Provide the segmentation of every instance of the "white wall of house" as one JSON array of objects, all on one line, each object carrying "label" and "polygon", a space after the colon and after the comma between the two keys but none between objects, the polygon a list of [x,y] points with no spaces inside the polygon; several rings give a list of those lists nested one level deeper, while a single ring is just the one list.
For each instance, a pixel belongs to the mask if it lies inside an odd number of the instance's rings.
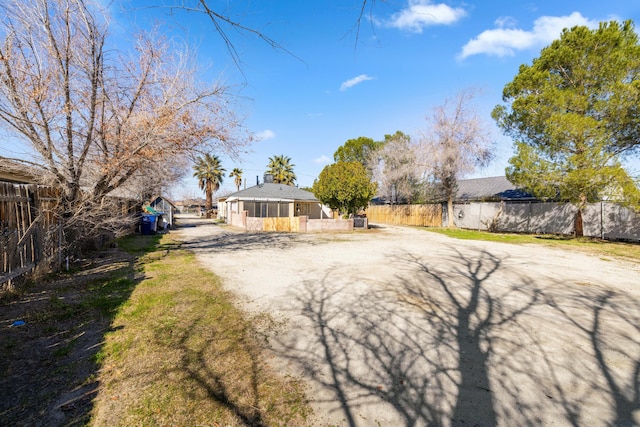
[{"label": "white wall of house", "polygon": [[217,216],[218,219],[225,219],[227,216],[227,205],[226,200],[218,200],[217,205],[218,205]]}]

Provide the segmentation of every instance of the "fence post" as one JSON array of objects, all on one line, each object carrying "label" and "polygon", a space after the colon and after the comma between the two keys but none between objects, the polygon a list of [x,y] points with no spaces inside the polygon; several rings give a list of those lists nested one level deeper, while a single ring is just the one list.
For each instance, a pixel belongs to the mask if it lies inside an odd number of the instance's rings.
[{"label": "fence post", "polygon": [[604,228],[603,209],[603,202],[601,199],[600,206],[600,218],[601,240],[604,240]]}]

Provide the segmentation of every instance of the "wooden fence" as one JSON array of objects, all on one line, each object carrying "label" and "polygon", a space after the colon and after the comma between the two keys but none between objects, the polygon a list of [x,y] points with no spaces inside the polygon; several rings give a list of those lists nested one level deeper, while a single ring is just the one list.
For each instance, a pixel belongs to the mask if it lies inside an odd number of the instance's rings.
[{"label": "wooden fence", "polygon": [[366,209],[366,213],[369,224],[383,224],[400,225],[417,226],[438,227],[442,226],[442,204],[428,204],[426,205],[371,205]]},{"label": "wooden fence", "polygon": [[[517,233],[533,233],[569,235],[573,233],[573,223],[577,207],[571,204],[556,202],[469,202],[454,204],[454,223],[457,228]],[[585,236],[611,240],[619,240],[640,242],[640,213],[616,203],[604,202],[587,204],[583,213],[583,230]],[[435,204],[431,205],[371,205],[366,211],[369,224],[384,224],[439,227],[447,223],[445,205]]]},{"label": "wooden fence", "polygon": [[246,219],[246,229],[252,231],[288,232],[300,232],[300,222],[298,217],[282,217],[270,218],[248,217]]},{"label": "wooden fence", "polygon": [[98,206],[86,212],[85,216],[74,225],[64,224],[56,214],[59,210],[60,191],[50,187],[0,182],[0,262],[2,266],[0,273],[0,290],[11,288],[18,279],[32,272],[47,272],[62,266],[64,259],[102,247],[113,240],[117,233],[133,232],[137,216],[141,211],[142,205],[141,200],[108,196],[103,198]]},{"label": "wooden fence", "polygon": [[62,234],[61,223],[54,216],[54,211],[59,199],[57,192],[51,188],[32,185],[19,185],[0,181],[0,261],[2,265],[2,271],[0,275],[0,289],[11,285],[14,280],[40,267],[48,267],[52,264],[61,262]]}]

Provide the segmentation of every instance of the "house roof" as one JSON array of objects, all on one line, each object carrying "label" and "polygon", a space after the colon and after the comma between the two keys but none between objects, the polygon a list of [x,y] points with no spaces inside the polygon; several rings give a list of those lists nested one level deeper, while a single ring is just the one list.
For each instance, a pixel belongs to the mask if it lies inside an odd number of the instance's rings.
[{"label": "house roof", "polygon": [[37,177],[35,169],[22,163],[4,157],[0,157],[0,181],[12,182],[14,183],[29,184],[37,182]]},{"label": "house roof", "polygon": [[161,199],[165,201],[172,207],[173,207],[175,210],[176,206],[171,200],[166,197],[160,195],[156,195],[150,199],[150,203],[155,203],[159,200],[157,199]]},{"label": "house roof", "polygon": [[243,200],[272,201],[298,201],[319,202],[312,193],[296,187],[283,184],[269,183],[264,183],[233,193],[226,197],[226,201]]},{"label": "house roof", "polygon": [[532,195],[523,190],[517,188],[507,180],[506,176],[500,176],[496,177],[480,178],[461,180],[458,181],[458,185],[457,200],[515,200],[528,200],[535,199]]}]

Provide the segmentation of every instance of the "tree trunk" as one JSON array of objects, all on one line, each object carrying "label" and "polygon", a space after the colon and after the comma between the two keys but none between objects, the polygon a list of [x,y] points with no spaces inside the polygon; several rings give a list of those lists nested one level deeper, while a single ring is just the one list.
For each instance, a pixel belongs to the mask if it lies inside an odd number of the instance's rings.
[{"label": "tree trunk", "polygon": [[581,193],[580,198],[580,203],[578,206],[578,210],[574,218],[574,237],[580,237],[584,236],[583,229],[583,220],[582,213],[586,205],[587,199],[585,195]]},{"label": "tree trunk", "polygon": [[211,181],[207,180],[205,190],[206,197],[205,206],[205,216],[207,219],[211,218],[212,204],[212,194],[213,194]]},{"label": "tree trunk", "polygon": [[574,219],[574,236],[576,237],[580,237],[584,236],[583,229],[583,227],[582,208],[580,207],[577,212]]}]

